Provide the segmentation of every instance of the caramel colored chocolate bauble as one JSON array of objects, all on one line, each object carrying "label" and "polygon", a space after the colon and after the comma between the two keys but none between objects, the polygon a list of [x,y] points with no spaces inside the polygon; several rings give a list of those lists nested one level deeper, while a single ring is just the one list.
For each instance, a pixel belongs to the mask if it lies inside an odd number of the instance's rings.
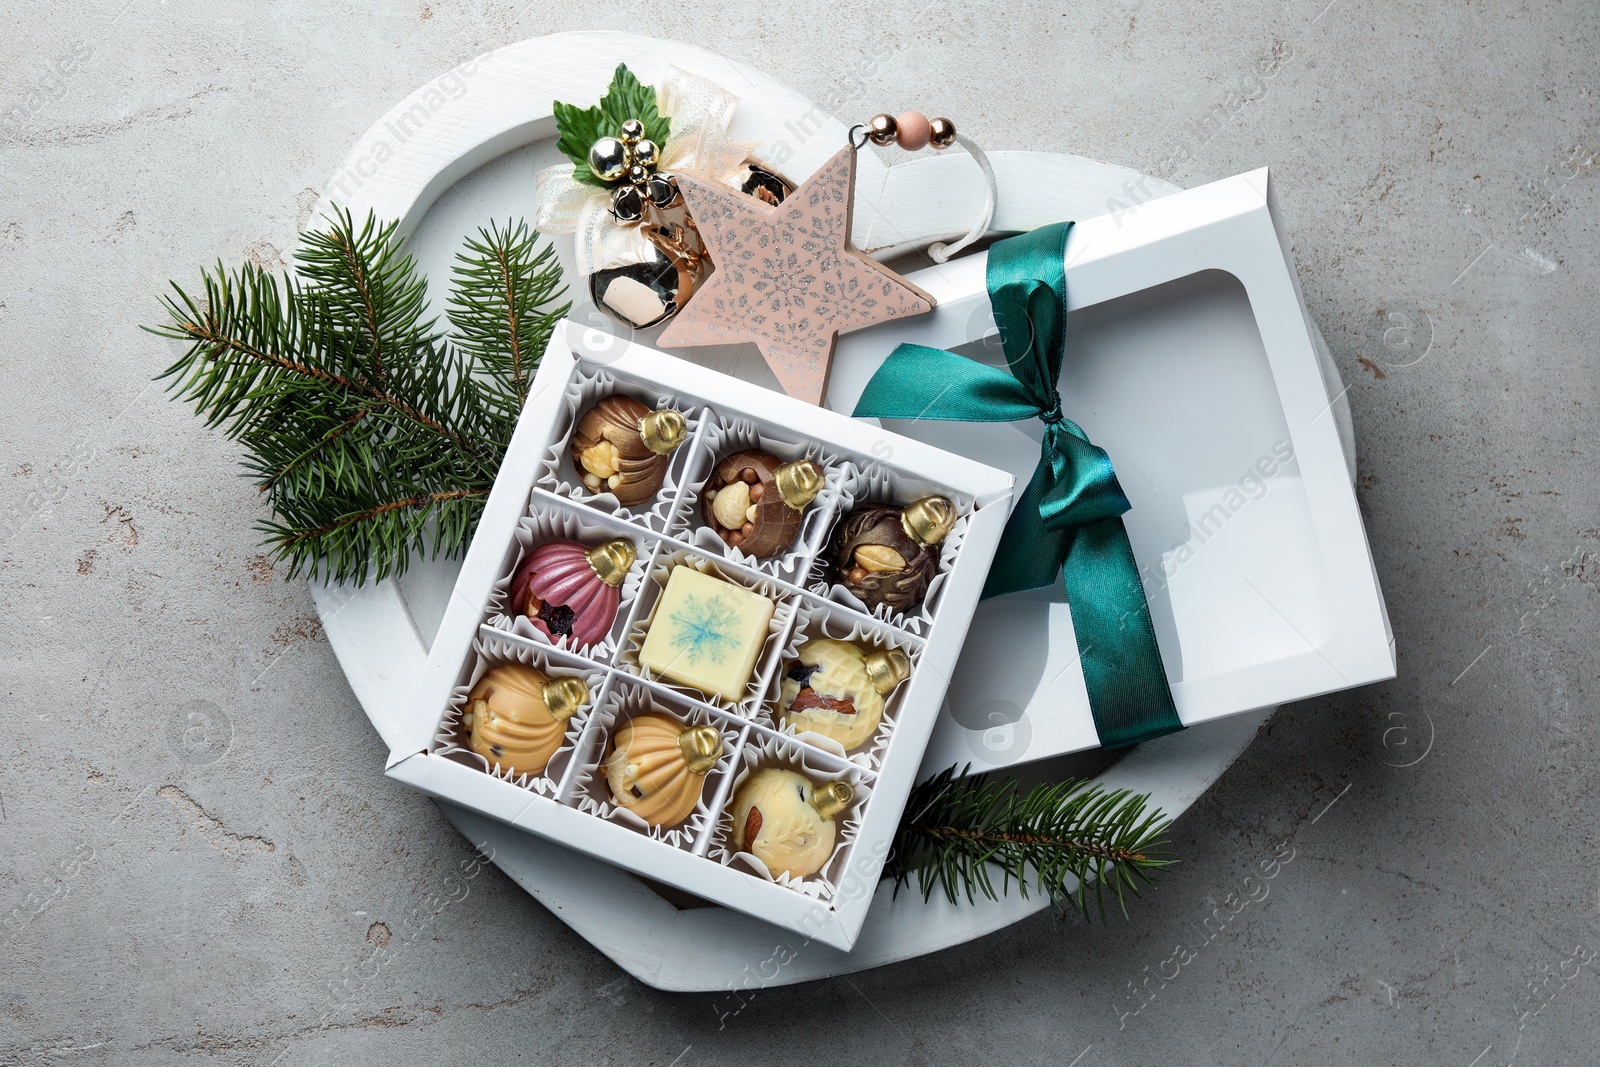
[{"label": "caramel colored chocolate bauble", "polygon": [[848,752],[866,743],[874,736],[883,717],[886,696],[910,675],[909,659],[899,650],[867,651],[853,644],[824,638],[808,640],[800,648],[797,659],[785,663],[779,702],[780,722],[798,731],[816,732],[839,743]]},{"label": "caramel colored chocolate bauble", "polygon": [[633,507],[649,502],[662,487],[673,450],[687,437],[687,426],[682,415],[669,409],[654,411],[634,398],[616,393],[600,400],[580,417],[570,440],[571,458],[585,488],[596,494],[611,492],[623,506]]},{"label": "caramel colored chocolate bauble", "polygon": [[568,721],[589,698],[587,687],[579,678],[552,679],[535,669],[515,662],[496,666],[483,675],[470,691],[461,723],[469,732],[469,747],[495,768],[517,775],[543,773],[549,761],[563,743]]},{"label": "caramel colored chocolate bauble", "polygon": [[940,545],[953,527],[956,511],[948,498],[925,497],[903,507],[884,503],[865,504],[851,511],[835,530],[829,551],[833,579],[873,609],[882,604],[903,615],[919,609],[940,566]]},{"label": "caramel colored chocolate bauble", "polygon": [[653,825],[674,826],[689,817],[700,798],[707,773],[714,767],[723,750],[723,738],[713,725],[691,727],[664,714],[644,714],[628,720],[616,729],[603,771],[615,802]]},{"label": "caramel colored chocolate bauble", "polygon": [[761,560],[781,554],[793,544],[802,524],[804,513],[822,488],[824,477],[821,467],[807,458],[787,463],[764,450],[742,450],[719,460],[703,487],[701,497],[702,519],[725,543]]},{"label": "caramel colored chocolate bauble", "polygon": [[852,801],[855,792],[848,783],[836,781],[817,786],[803,774],[781,768],[765,768],[750,775],[737,790],[732,811],[734,848],[750,853],[762,861],[773,875],[808,876],[820,870],[832,856],[836,837],[835,817]]}]

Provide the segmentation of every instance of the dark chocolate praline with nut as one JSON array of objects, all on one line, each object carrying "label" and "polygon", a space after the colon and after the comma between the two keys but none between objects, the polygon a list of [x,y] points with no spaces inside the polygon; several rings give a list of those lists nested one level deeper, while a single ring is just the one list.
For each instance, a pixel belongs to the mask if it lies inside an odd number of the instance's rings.
[{"label": "dark chocolate praline with nut", "polygon": [[956,515],[954,504],[943,496],[927,496],[904,506],[887,503],[867,503],[852,510],[838,525],[830,542],[829,562],[832,579],[874,610],[881,605],[904,615],[919,609],[940,566],[940,546],[954,526]]},{"label": "dark chocolate praline with nut", "polygon": [[823,487],[823,469],[809,458],[786,462],[765,450],[753,449],[732,453],[719,460],[701,491],[702,520],[726,544],[760,560],[780,554],[792,545],[800,529],[804,513]]}]

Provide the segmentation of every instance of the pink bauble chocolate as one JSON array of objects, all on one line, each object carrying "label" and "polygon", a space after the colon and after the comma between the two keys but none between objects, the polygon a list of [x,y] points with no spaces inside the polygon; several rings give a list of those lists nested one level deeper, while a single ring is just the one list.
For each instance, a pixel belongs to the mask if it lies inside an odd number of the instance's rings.
[{"label": "pink bauble chocolate", "polygon": [[620,602],[619,586],[636,556],[632,543],[619,539],[592,548],[573,541],[555,541],[534,548],[515,571],[509,591],[512,609],[553,641],[565,638],[573,648],[584,648],[602,641],[611,628]]}]

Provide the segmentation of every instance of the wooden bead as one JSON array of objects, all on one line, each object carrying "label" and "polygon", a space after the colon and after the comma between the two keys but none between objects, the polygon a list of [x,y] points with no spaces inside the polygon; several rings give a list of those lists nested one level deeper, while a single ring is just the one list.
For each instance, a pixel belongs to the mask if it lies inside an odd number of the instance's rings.
[{"label": "wooden bead", "polygon": [[935,149],[945,149],[956,142],[956,126],[948,118],[936,117],[930,121],[930,142]]},{"label": "wooden bead", "polygon": [[896,117],[896,140],[900,147],[910,151],[916,151],[928,146],[932,133],[930,121],[921,112],[909,111]]}]

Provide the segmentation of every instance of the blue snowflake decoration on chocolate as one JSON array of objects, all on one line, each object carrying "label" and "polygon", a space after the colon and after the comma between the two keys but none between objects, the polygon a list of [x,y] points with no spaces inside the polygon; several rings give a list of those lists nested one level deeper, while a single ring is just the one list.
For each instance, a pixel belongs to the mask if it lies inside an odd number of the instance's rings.
[{"label": "blue snowflake decoration on chocolate", "polygon": [[672,643],[690,663],[699,663],[704,658],[720,660],[737,647],[739,640],[735,630],[738,614],[724,602],[714,598],[704,598],[691,595],[686,597],[682,608],[671,615],[670,619],[676,626],[672,636]]}]

